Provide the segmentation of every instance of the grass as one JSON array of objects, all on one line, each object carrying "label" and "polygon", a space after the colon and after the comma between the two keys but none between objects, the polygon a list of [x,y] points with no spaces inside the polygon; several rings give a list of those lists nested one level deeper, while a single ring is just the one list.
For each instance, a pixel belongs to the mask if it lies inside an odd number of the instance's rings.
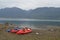
[{"label": "grass", "polygon": [[[4,30],[4,29],[0,31],[0,40],[60,40],[60,30],[59,32],[60,29],[58,27],[56,31],[54,31],[42,30],[38,30],[34,29],[32,33],[27,34],[23,35],[18,35],[14,33],[9,33]],[[37,31],[39,34],[36,34]]]}]

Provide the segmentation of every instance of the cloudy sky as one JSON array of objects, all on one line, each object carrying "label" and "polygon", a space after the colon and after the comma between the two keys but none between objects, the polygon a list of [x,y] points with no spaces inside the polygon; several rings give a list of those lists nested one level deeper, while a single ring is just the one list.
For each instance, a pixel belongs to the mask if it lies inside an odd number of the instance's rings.
[{"label": "cloudy sky", "polygon": [[38,7],[60,7],[60,0],[0,0],[0,8],[11,7],[17,7],[25,10],[34,9]]}]

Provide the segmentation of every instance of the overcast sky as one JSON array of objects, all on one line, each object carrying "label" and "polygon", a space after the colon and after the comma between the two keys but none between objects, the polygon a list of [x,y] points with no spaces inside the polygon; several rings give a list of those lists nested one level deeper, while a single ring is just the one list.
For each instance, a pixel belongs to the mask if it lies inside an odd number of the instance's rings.
[{"label": "overcast sky", "polygon": [[60,0],[0,0],[0,8],[11,7],[17,7],[25,10],[34,9],[40,7],[60,7]]}]

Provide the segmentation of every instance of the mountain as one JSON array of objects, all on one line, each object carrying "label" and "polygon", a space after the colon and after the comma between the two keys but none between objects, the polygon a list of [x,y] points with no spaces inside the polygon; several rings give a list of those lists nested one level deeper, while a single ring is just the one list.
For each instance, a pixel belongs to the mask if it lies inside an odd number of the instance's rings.
[{"label": "mountain", "polygon": [[25,11],[27,10],[22,10],[22,9],[15,7],[11,7],[13,8],[6,8],[0,9],[0,18],[24,18],[37,19],[60,19],[60,8],[50,7],[42,7],[31,10]]},{"label": "mountain", "polygon": [[46,7],[42,7],[44,8],[38,8],[31,11],[30,14],[31,14],[33,18],[42,19],[60,19],[60,8],[48,7],[50,8]]},{"label": "mountain", "polygon": [[25,17],[26,13],[25,15],[26,11],[15,7],[12,8],[8,8],[0,9],[0,18],[20,18],[21,17],[22,18],[24,14]]}]

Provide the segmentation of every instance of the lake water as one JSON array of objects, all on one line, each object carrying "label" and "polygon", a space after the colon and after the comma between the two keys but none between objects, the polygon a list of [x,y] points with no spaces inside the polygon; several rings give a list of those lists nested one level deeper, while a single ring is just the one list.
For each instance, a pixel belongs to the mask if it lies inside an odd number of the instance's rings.
[{"label": "lake water", "polygon": [[46,20],[34,19],[2,19],[1,18],[0,23],[4,23],[3,24],[7,22],[11,24],[18,24],[22,26],[22,25],[24,26],[35,27],[39,27],[37,28],[41,27],[45,27],[47,25],[60,26],[60,20]]}]

